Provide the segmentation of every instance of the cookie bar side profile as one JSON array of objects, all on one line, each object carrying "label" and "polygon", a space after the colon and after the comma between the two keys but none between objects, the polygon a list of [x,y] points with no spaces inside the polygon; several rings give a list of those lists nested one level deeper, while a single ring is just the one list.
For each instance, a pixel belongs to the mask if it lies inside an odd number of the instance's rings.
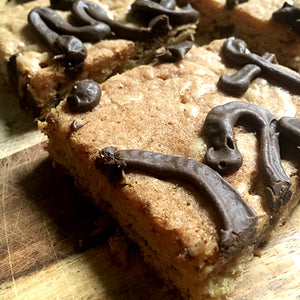
[{"label": "cookie bar side profile", "polygon": [[[299,200],[298,175],[299,161],[288,156],[281,158],[279,150],[280,131],[276,125],[286,112],[266,100],[259,106],[241,97],[228,96],[217,88],[219,76],[202,64],[197,63],[196,59],[199,48],[193,48],[180,62],[140,66],[122,74],[113,76],[101,85],[102,94],[100,102],[85,112],[75,112],[69,105],[74,96],[67,98],[55,108],[39,126],[49,139],[48,150],[53,160],[64,167],[75,179],[82,192],[87,194],[100,207],[112,214],[127,234],[139,247],[144,258],[166,282],[176,286],[187,299],[219,298],[232,292],[245,263],[251,259],[256,248],[267,239],[271,230],[287,216]],[[231,111],[230,128],[236,139],[227,139],[225,145],[232,150],[238,148],[243,160],[237,169],[221,176],[206,163],[206,152],[215,141],[210,141],[205,128],[216,118],[221,124],[227,111]],[[273,197],[270,186],[273,171],[266,175],[265,170],[273,170],[263,158],[272,149],[266,157],[276,158],[276,168],[279,172],[285,196]],[[225,132],[215,124],[211,134],[221,141]],[[271,138],[271,148],[265,145],[258,137],[266,134]],[[265,82],[260,88],[282,89]],[[221,167],[228,166],[228,161],[220,162]],[[230,214],[236,215],[236,220],[230,219]],[[290,100],[297,112],[297,104]],[[222,112],[219,117],[216,109]],[[72,126],[76,120],[77,127]]]},{"label": "cookie bar side profile", "polygon": [[[7,8],[2,14],[0,29],[1,34],[0,43],[0,55],[1,61],[0,68],[2,80],[6,85],[10,81],[20,100],[22,106],[30,112],[34,117],[43,118],[51,108],[57,105],[65,96],[76,80],[91,78],[98,82],[102,82],[110,76],[140,64],[149,63],[156,55],[157,50],[193,38],[198,18],[198,13],[190,7],[184,9],[173,7],[167,8],[157,3],[154,8],[146,6],[134,8],[134,1],[113,1],[103,0],[99,1],[61,1],[57,3],[54,1],[38,0],[11,8]],[[152,14],[150,18],[145,19],[145,15],[149,10]],[[83,49],[75,55],[74,49]]]}]

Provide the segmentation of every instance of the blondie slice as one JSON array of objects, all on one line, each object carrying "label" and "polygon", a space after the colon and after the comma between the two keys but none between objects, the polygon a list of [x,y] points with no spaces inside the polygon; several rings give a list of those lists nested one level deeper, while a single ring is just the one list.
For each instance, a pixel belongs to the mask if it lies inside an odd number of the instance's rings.
[{"label": "blondie slice", "polygon": [[140,64],[148,63],[157,55],[156,50],[162,51],[164,47],[182,42],[193,37],[198,19],[198,13],[190,6],[179,8],[173,0],[171,6],[167,3],[159,4],[152,0],[142,5],[131,0],[123,0],[113,1],[109,0],[75,1],[38,0],[6,9],[1,13],[0,24],[0,81],[4,84],[11,83],[18,95],[22,106],[31,112],[34,117],[43,118],[50,109],[58,104],[65,96],[75,81],[90,78],[100,83],[110,76]]},{"label": "blondie slice", "polygon": [[[256,66],[252,60],[252,68],[259,68],[244,97],[231,95],[219,88],[220,75],[214,70],[220,70],[221,64],[225,73],[231,71],[221,59],[221,52],[231,47],[241,49],[246,46],[242,41],[231,38],[225,41],[216,41],[209,47],[201,48],[193,47],[182,60],[174,63],[158,63],[141,66],[112,77],[100,85],[90,80],[76,82],[66,99],[48,114],[45,122],[40,122],[40,128],[49,138],[48,150],[52,159],[74,177],[81,191],[90,197],[102,209],[110,213],[119,223],[126,233],[139,247],[145,261],[150,264],[167,283],[176,286],[186,299],[218,299],[233,292],[235,283],[238,279],[245,263],[251,259],[255,251],[269,236],[271,230],[286,219],[299,200],[299,160],[295,154],[299,141],[299,96],[290,81],[299,82],[298,74],[282,67],[273,61],[273,57],[261,58],[263,62],[288,78],[284,86],[271,83],[272,78],[258,78],[264,66]],[[251,65],[247,59],[250,54],[245,50],[248,54],[243,57],[243,67]],[[269,95],[276,94],[278,99],[259,97],[263,94]]]}]

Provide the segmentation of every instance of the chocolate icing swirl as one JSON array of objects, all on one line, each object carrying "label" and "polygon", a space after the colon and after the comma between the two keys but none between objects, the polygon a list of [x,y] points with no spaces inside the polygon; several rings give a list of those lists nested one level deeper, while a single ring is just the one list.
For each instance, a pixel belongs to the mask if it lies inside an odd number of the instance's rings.
[{"label": "chocolate icing swirl", "polygon": [[[248,89],[252,80],[259,76],[262,70],[259,66],[252,64],[245,64],[240,70],[233,74],[229,75],[225,74],[221,76],[218,82],[218,87],[229,94],[236,96],[240,96],[244,94]],[[271,62],[276,59],[274,54],[269,53],[265,53],[262,57],[267,60]]]},{"label": "chocolate icing swirl", "polygon": [[298,6],[292,5],[287,2],[284,2],[283,6],[272,14],[272,17],[274,21],[282,24],[285,24],[291,27],[292,31],[293,31],[299,35],[300,33],[300,24],[299,26],[300,20],[300,7]]},{"label": "chocolate icing swirl", "polygon": [[131,9],[134,14],[137,14],[144,18],[147,18],[159,15],[168,15],[171,24],[182,25],[182,24],[193,23],[198,21],[199,13],[189,4],[183,7],[178,10],[175,10],[175,5],[173,0],[151,1],[153,0],[137,0],[131,5]]},{"label": "chocolate icing swirl", "polygon": [[138,40],[143,41],[155,38],[155,37],[165,35],[170,29],[169,20],[166,15],[159,15],[152,19],[147,28],[142,27],[138,28],[124,25],[120,23],[109,18],[106,13],[105,10],[95,3],[89,1],[79,0],[74,3],[72,7],[72,12],[77,21],[85,25],[90,24],[107,24],[110,28],[112,32],[112,36],[115,37],[133,40]]},{"label": "chocolate icing swirl", "polygon": [[265,188],[266,195],[272,211],[277,212],[281,206],[285,204],[291,197],[290,182],[281,165],[279,143],[279,134],[277,130],[277,122],[274,116],[268,111],[256,105],[244,102],[237,101],[218,106],[212,109],[205,120],[204,129],[212,145],[207,151],[205,159],[207,164],[222,174],[228,174],[238,170],[242,163],[242,157],[237,147],[233,131],[233,128],[239,120],[243,120],[253,127],[259,134],[260,149],[259,152],[259,168]]},{"label": "chocolate icing swirl", "polygon": [[83,62],[87,54],[83,42],[96,42],[110,34],[110,28],[105,24],[93,24],[93,25],[77,27],[73,26],[60,17],[54,10],[46,7],[37,7],[30,11],[28,17],[28,21],[48,47],[57,54],[59,54],[58,58],[72,64],[77,64]]},{"label": "chocolate icing swirl", "polygon": [[73,64],[78,64],[83,62],[86,56],[86,50],[83,44],[79,39],[72,35],[61,35],[54,31],[52,28],[56,29],[57,31],[61,31],[62,27],[67,24],[67,26],[70,30],[69,24],[62,19],[52,10],[48,8],[42,8],[36,7],[29,13],[28,18],[29,23],[30,23],[40,37],[46,44],[49,48],[57,54],[59,54],[59,58]]},{"label": "chocolate icing swirl", "polygon": [[231,64],[243,66],[249,64],[254,64],[260,68],[262,75],[268,79],[272,80],[272,83],[275,83],[300,95],[300,76],[274,64],[270,62],[266,59],[256,54],[252,53],[248,53],[247,47],[245,42],[239,39],[233,37],[229,37],[224,43],[222,50],[224,56]]},{"label": "chocolate icing swirl", "polygon": [[117,151],[113,146],[100,150],[100,154],[96,161],[96,166],[105,172],[106,171],[114,176],[119,180],[122,175],[122,169],[126,172],[135,171],[141,171],[159,178],[166,179],[178,179],[189,183],[205,194],[209,197],[220,218],[221,227],[219,244],[220,250],[228,254],[231,254],[249,244],[253,239],[256,231],[257,217],[256,213],[247,203],[238,192],[216,172],[208,166],[191,159],[147,151],[135,150],[121,150]]},{"label": "chocolate icing swirl", "polygon": [[97,83],[92,80],[87,79],[85,80],[79,81],[75,83],[71,91],[67,97],[68,106],[71,112],[80,113],[86,112],[92,109],[100,103],[101,95],[101,89],[98,83]]}]

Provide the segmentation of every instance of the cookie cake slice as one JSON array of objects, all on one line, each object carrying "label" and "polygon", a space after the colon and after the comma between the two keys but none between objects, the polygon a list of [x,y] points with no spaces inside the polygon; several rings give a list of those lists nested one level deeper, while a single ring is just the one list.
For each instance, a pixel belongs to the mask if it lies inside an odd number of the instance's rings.
[{"label": "cookie cake slice", "polygon": [[[299,144],[299,75],[261,57],[263,63],[283,76],[286,84],[282,85],[267,76],[265,67],[253,61],[256,55],[241,50],[244,67],[251,69],[253,74],[247,92],[248,96],[233,96],[219,88],[220,75],[212,69],[214,65],[222,65],[225,72],[230,70],[222,59],[222,52],[229,47],[234,52],[247,46],[242,42],[233,38],[219,43],[219,54],[215,49],[193,47],[182,60],[174,63],[156,63],[138,67],[119,75],[115,75],[100,85],[90,80],[77,81],[66,99],[48,114],[45,122],[40,122],[40,128],[49,137],[48,150],[53,160],[73,176],[80,190],[87,195],[102,209],[110,213],[119,223],[125,232],[139,247],[143,257],[167,283],[176,286],[186,299],[218,299],[232,293],[245,263],[250,260],[261,243],[267,239],[271,230],[286,219],[299,200],[299,162],[294,152]],[[267,95],[278,94],[278,99],[259,97],[253,90]],[[203,60],[204,54],[211,58],[207,64]]]}]

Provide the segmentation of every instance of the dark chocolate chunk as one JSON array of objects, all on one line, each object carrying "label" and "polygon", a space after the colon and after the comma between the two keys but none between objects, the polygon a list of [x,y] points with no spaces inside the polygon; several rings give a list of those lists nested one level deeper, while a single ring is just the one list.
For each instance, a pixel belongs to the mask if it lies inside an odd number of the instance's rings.
[{"label": "dark chocolate chunk", "polygon": [[75,83],[71,91],[67,97],[68,106],[71,112],[80,113],[88,111],[92,109],[100,103],[101,93],[100,85],[92,80],[87,79],[85,80],[79,81]]},{"label": "dark chocolate chunk", "polygon": [[149,17],[153,18],[154,16],[161,15],[166,15],[170,18],[170,23],[178,25],[197,22],[199,17],[199,13],[189,4],[177,10],[175,8],[173,1],[168,1],[164,0],[162,1],[140,0],[136,0],[131,6],[132,13],[137,14],[144,18],[149,18]]},{"label": "dark chocolate chunk", "polygon": [[216,172],[208,166],[191,159],[147,151],[135,150],[117,150],[111,146],[100,151],[100,156],[96,161],[96,166],[103,171],[112,172],[116,179],[122,178],[122,171],[128,172],[133,171],[141,171],[156,177],[164,179],[178,179],[189,183],[208,196],[220,219],[220,241],[219,239],[220,250],[228,254],[232,254],[252,242],[256,231],[257,217],[256,213],[247,203],[238,192]]},{"label": "dark chocolate chunk", "polygon": [[226,5],[225,5],[227,9],[231,9],[235,7],[237,5],[243,3],[248,2],[248,0],[226,0]]},{"label": "dark chocolate chunk", "polygon": [[205,120],[204,129],[208,137],[212,144],[208,149],[206,155],[206,163],[222,174],[227,174],[235,171],[242,165],[242,157],[237,147],[233,131],[233,127],[239,121],[244,121],[254,129],[259,135],[260,148],[259,153],[259,168],[265,188],[266,195],[272,211],[277,212],[281,206],[285,204],[291,197],[290,185],[290,181],[283,169],[281,164],[279,144],[279,134],[277,130],[277,122],[274,116],[268,111],[256,105],[244,102],[237,101],[218,106],[212,109]]},{"label": "dark chocolate chunk", "polygon": [[300,94],[300,76],[281,67],[268,61],[268,60],[256,54],[251,53],[247,50],[247,46],[245,42],[239,39],[233,37],[229,37],[224,43],[222,50],[224,57],[231,63],[235,65],[243,66],[249,64],[253,64],[257,66],[261,69],[261,73],[264,77],[281,86],[286,89],[290,90],[295,93]]},{"label": "dark chocolate chunk", "polygon": [[274,21],[282,24],[285,24],[291,27],[291,28],[295,33],[300,34],[299,25],[296,23],[300,22],[300,7],[298,6],[292,5],[287,2],[284,2],[283,6],[272,14],[272,17]]},{"label": "dark chocolate chunk", "polygon": [[[237,96],[241,96],[247,91],[252,80],[259,76],[262,70],[259,66],[252,64],[248,64],[243,66],[240,70],[235,73],[231,75],[224,74],[220,78],[218,82],[218,87],[224,91],[231,95]],[[268,61],[272,61],[276,59],[274,54],[266,53],[262,57]]]},{"label": "dark chocolate chunk", "polygon": [[166,15],[162,15],[156,16],[152,19],[147,28],[143,27],[139,28],[137,27],[127,26],[120,23],[109,18],[106,13],[105,10],[95,3],[87,1],[82,0],[78,0],[72,7],[72,13],[76,20],[82,24],[86,25],[99,24],[105,24],[111,28],[112,35],[109,37],[115,37],[133,40],[138,40],[143,41],[155,38],[155,37],[160,36],[166,35],[170,30],[169,19]]},{"label": "dark chocolate chunk", "polygon": [[161,62],[175,62],[180,60],[184,58],[185,54],[190,50],[193,44],[191,41],[186,41],[181,43],[180,43],[167,47],[164,52],[156,56]]}]

